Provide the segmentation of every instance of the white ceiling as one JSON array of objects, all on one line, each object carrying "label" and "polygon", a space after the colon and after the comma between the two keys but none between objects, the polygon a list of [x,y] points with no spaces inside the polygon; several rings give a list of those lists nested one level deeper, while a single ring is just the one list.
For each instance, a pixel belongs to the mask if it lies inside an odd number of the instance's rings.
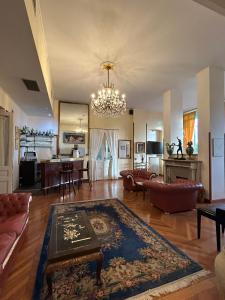
[{"label": "white ceiling", "polygon": [[[209,65],[218,65],[225,68],[225,17],[193,1],[187,0],[98,0],[41,0],[41,5],[50,63],[50,67],[53,80],[54,93],[57,99],[88,103],[90,94],[98,89],[101,83],[106,80],[106,75],[99,67],[104,60],[111,60],[117,63],[115,71],[111,78],[114,83],[121,91],[126,93],[129,107],[138,108],[148,108],[154,110],[161,110],[161,97],[163,92],[170,88],[179,87],[187,90],[182,91],[187,99],[193,94],[193,78],[198,71]],[[196,106],[194,98],[190,100],[190,105],[185,101],[185,107]]]},{"label": "white ceiling", "polygon": [[[28,115],[44,116],[48,116],[52,111],[40,65],[31,30],[25,6],[24,1],[6,0],[1,0],[0,3],[0,85],[13,99]],[[36,80],[40,88],[40,92],[28,91],[21,79],[23,78],[32,80]]]}]

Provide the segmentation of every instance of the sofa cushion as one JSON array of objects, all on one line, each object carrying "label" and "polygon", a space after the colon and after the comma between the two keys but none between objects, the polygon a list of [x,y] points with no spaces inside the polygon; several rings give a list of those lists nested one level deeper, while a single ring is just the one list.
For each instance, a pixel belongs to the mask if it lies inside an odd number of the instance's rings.
[{"label": "sofa cushion", "polygon": [[146,181],[146,179],[141,177],[135,177],[135,182],[142,182]]},{"label": "sofa cushion", "polygon": [[0,274],[2,273],[3,269],[3,263],[9,252],[15,241],[17,237],[15,232],[10,232],[8,233],[4,233],[0,234]]},{"label": "sofa cushion", "polygon": [[3,233],[14,232],[18,235],[20,235],[27,220],[28,216],[28,214],[26,213],[21,213],[17,214],[8,218],[7,219],[7,220],[1,223],[0,224],[0,234]]}]

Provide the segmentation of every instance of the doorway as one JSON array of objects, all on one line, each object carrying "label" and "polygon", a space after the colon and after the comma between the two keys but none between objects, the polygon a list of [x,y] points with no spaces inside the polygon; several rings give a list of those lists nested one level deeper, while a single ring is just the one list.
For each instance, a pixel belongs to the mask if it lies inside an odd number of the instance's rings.
[{"label": "doorway", "polygon": [[102,143],[102,144],[98,153],[97,159],[96,164],[97,162],[97,180],[106,180],[110,178],[110,170],[112,163],[111,155],[108,143],[106,137],[104,136]]},{"label": "doorway", "polygon": [[90,176],[92,181],[98,180],[111,179],[118,179],[118,158],[117,154],[118,148],[118,129],[100,129],[94,128],[90,130]]}]

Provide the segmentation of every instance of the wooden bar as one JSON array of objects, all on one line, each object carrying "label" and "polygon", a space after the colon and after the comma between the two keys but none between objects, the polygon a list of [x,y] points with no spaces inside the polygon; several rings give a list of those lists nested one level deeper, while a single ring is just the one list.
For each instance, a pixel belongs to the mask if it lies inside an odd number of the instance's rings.
[{"label": "wooden bar", "polygon": [[55,187],[59,185],[60,181],[60,170],[63,170],[65,165],[68,169],[69,164],[69,168],[74,170],[73,175],[73,180],[80,179],[80,176],[82,176],[81,172],[78,170],[83,168],[83,160],[76,160],[74,161],[53,162],[44,162],[40,163],[41,177],[41,188],[46,191],[47,189]]}]

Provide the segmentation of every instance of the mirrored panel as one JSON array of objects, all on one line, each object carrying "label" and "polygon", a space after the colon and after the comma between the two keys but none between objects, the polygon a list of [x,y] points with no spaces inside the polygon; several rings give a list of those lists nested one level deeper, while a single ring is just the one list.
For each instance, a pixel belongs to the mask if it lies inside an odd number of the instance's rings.
[{"label": "mirrored panel", "polygon": [[89,108],[88,104],[80,104],[60,101],[59,106],[59,155],[63,156],[72,157],[76,158],[81,157],[88,155],[88,144],[89,136],[88,132],[89,124]]}]

